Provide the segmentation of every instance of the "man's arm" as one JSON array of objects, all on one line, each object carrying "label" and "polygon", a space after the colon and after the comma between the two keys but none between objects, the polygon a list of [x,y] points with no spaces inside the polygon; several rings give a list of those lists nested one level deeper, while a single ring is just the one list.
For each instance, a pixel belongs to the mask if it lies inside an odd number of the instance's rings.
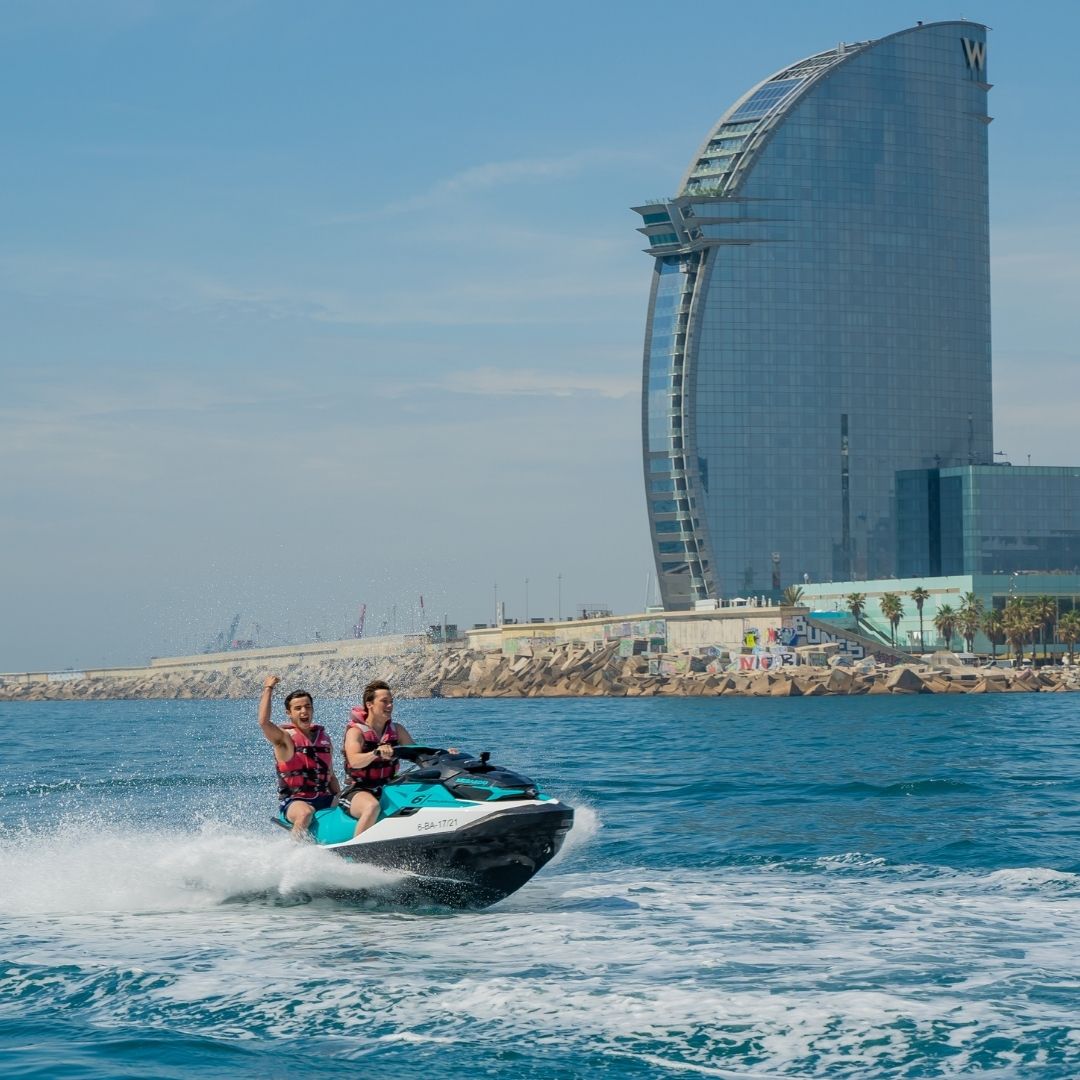
[{"label": "man's arm", "polygon": [[410,745],[415,743],[415,741],[407,729],[401,723],[396,723],[394,725],[398,735],[398,741],[402,744]]},{"label": "man's arm", "polygon": [[259,726],[265,738],[274,746],[275,750],[284,753],[288,751],[286,757],[290,756],[293,749],[291,741],[286,733],[271,721],[273,691],[280,680],[277,675],[267,675],[264,681],[257,714]]},{"label": "man's arm", "polygon": [[350,727],[347,731],[344,744],[344,756],[349,767],[356,769],[365,768],[373,763],[381,756],[379,747],[367,752],[362,749],[363,741],[357,729]]}]

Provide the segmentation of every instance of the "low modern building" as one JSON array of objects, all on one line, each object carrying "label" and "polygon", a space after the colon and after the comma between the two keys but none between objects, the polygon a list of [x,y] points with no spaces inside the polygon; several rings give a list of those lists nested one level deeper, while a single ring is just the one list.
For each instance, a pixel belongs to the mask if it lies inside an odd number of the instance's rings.
[{"label": "low modern building", "polygon": [[920,576],[991,575],[1037,572],[1080,573],[1080,467],[1054,467],[997,465],[900,471],[896,479],[896,512],[898,535],[898,575],[905,578]]},{"label": "low modern building", "polygon": [[[1020,571],[1012,573],[980,574],[961,574],[943,577],[919,577],[802,585],[802,603],[813,611],[841,617],[847,610],[848,595],[858,592],[866,598],[862,621],[884,638],[891,638],[891,629],[879,606],[885,594],[897,594],[903,607],[903,614],[896,631],[896,646],[916,652],[948,648],[963,649],[963,642],[958,632],[948,643],[934,627],[934,618],[945,604],[957,610],[964,595],[971,593],[981,602],[984,611],[1003,610],[1011,598],[1029,599],[1045,596],[1054,599],[1059,617],[1067,612],[1080,609],[1080,574]],[[975,652],[1002,655],[1005,651],[1001,645],[994,646],[981,631],[974,641]],[[921,617],[911,593],[920,588],[931,594],[924,602]]]}]

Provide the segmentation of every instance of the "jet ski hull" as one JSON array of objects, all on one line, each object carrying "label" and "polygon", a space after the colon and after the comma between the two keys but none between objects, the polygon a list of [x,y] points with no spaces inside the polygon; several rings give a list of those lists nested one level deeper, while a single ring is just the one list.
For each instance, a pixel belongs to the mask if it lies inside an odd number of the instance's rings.
[{"label": "jet ski hull", "polygon": [[509,806],[448,831],[432,830],[390,840],[358,838],[356,842],[334,845],[329,848],[347,860],[405,873],[388,890],[400,898],[454,908],[486,908],[521,888],[558,852],[573,822],[573,809],[555,801],[519,806]]}]

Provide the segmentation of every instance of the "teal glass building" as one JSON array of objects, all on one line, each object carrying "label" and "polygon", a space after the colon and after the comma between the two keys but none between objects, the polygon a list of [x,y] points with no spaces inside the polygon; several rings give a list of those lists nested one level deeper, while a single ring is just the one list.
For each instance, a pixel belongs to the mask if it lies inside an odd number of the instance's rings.
[{"label": "teal glass building", "polygon": [[898,576],[906,578],[1031,573],[1080,574],[1080,468],[996,465],[901,471],[896,478]]},{"label": "teal glass building", "polygon": [[644,352],[642,417],[645,487],[655,560],[664,606],[675,611],[712,598],[773,594],[786,584],[890,577],[898,573],[894,478],[899,471],[992,462],[988,215],[986,27],[961,20],[917,26],[881,39],[838,46],[785,67],[737,99],[708,134],[674,196],[636,207],[654,264]]}]

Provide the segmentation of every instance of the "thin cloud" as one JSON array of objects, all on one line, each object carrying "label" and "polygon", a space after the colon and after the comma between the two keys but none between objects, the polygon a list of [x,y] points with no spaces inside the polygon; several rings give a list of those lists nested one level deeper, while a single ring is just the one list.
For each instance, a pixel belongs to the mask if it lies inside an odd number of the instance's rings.
[{"label": "thin cloud", "polygon": [[580,324],[608,320],[607,299],[634,301],[644,295],[641,276],[631,273],[523,273],[511,277],[493,272],[488,277],[434,281],[425,286],[425,302],[417,305],[415,292],[374,290],[364,281],[357,281],[352,288],[311,286],[287,282],[269,286],[229,281],[194,270],[142,260],[87,259],[62,253],[27,253],[0,257],[0,283],[10,294],[46,299],[68,297],[80,302],[106,302],[221,319],[244,318],[273,322],[369,326],[405,325],[468,326]]},{"label": "thin cloud", "polygon": [[1076,254],[1077,242],[1080,238],[1080,231],[1071,223],[1053,230],[1029,228],[1023,229],[997,229],[992,236],[991,270],[993,279],[998,286],[1007,282],[1011,291],[1034,283],[1075,285],[1080,279],[1080,261]]},{"label": "thin cloud", "polygon": [[505,397],[516,396],[563,398],[585,396],[621,399],[640,392],[640,378],[633,376],[540,372],[533,370],[504,370],[492,368],[480,368],[466,371],[453,372],[437,382],[384,384],[380,390],[387,397],[402,397],[414,395],[420,389],[469,395]]},{"label": "thin cloud", "polygon": [[577,154],[561,158],[527,159],[487,163],[472,167],[438,182],[427,191],[406,199],[390,203],[384,208],[386,213],[402,213],[442,203],[454,197],[505,186],[571,176],[577,174],[587,163],[590,154]]},{"label": "thin cloud", "polygon": [[347,213],[324,219],[326,223],[336,225],[369,222],[373,216],[394,216],[439,206],[461,197],[505,187],[563,179],[575,176],[588,169],[639,160],[641,156],[628,151],[594,148],[558,157],[524,158],[479,164],[438,180],[426,190],[404,199],[391,201],[374,213]]},{"label": "thin cloud", "polygon": [[995,257],[992,261],[992,272],[995,280],[1000,284],[1007,281],[1015,285],[1029,286],[1033,282],[1073,285],[1080,281],[1080,261],[1072,251],[1043,250],[1015,252]]}]

